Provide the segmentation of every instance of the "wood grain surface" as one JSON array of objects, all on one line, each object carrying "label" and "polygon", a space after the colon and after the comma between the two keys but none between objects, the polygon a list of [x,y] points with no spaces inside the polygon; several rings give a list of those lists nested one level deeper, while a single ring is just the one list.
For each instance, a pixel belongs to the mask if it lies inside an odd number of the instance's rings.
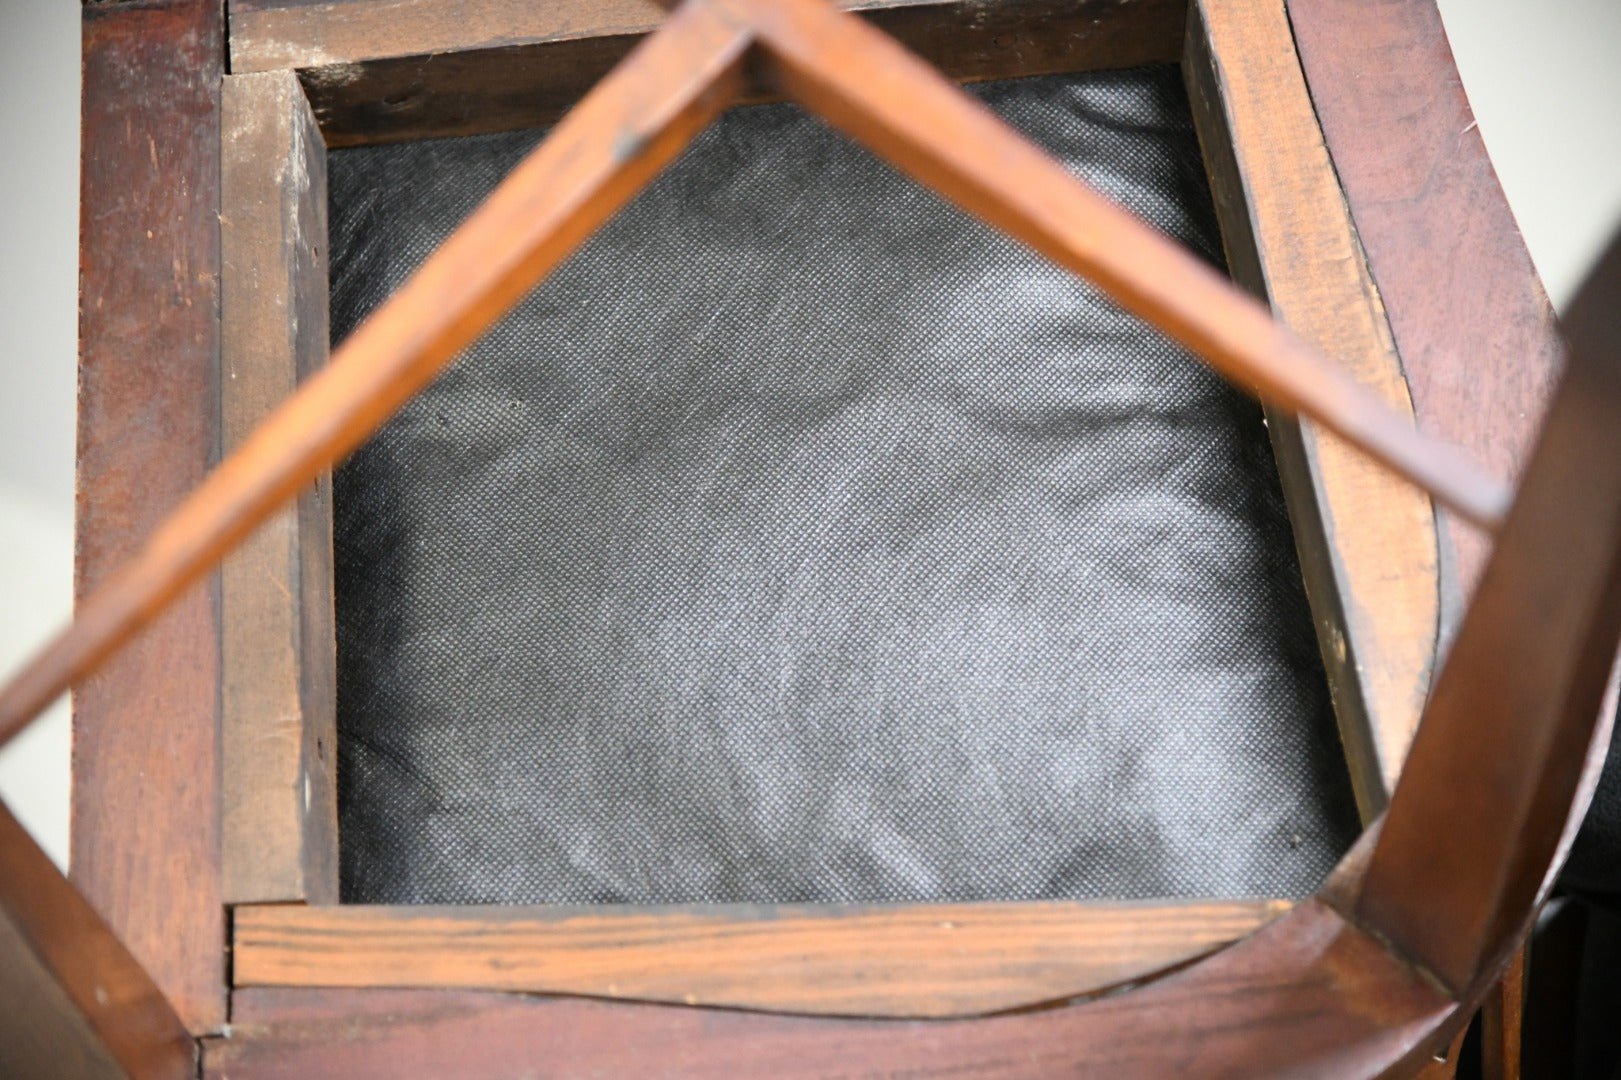
[{"label": "wood grain surface", "polygon": [[[1523,1027],[1530,941],[1528,940],[1516,953],[1499,983],[1488,995],[1481,1011],[1482,1080],[1520,1080],[1522,1073]],[[1533,1067],[1540,1072],[1545,1063],[1533,1060]]]},{"label": "wood grain surface", "polygon": [[[272,517],[221,564],[222,649],[223,869],[225,902],[288,901],[337,902],[338,892],[335,766],[336,704],[330,477],[323,472],[291,507]],[[223,83],[222,230],[222,449],[233,450],[307,376],[325,365],[329,348],[325,152],[297,78],[286,71],[228,76]]]},{"label": "wood grain surface", "polygon": [[[1420,427],[1459,444],[1499,476],[1518,477],[1564,357],[1555,319],[1492,167],[1454,64],[1435,0],[1287,0],[1291,24],[1314,106],[1405,369]],[[1444,514],[1442,633],[1449,641],[1490,548],[1490,537]]]},{"label": "wood grain surface", "polygon": [[[197,600],[186,588],[208,575],[229,550],[368,436],[636,192],[730,101],[739,60],[749,44],[749,34],[701,6],[673,18],[628,64],[599,86],[388,301],[350,336],[325,368],[311,376],[146,536],[144,544],[79,603],[74,621],[0,691],[0,743],[11,737],[65,689],[87,674],[179,598],[183,613]],[[179,692],[210,701],[207,716],[163,719],[203,744],[192,758],[178,753],[165,769],[204,766],[207,799],[187,826],[206,840],[213,894],[207,898],[218,928],[218,774],[214,707],[218,689],[217,622],[209,619],[206,662],[188,668],[165,656],[161,676]],[[173,405],[205,413],[212,432],[218,392],[177,384],[156,401],[191,392]],[[217,260],[217,230],[191,216],[180,219],[210,241],[207,251]],[[118,398],[128,407],[154,408],[151,387]],[[179,816],[173,791],[156,792],[149,783],[141,792]],[[137,693],[128,679],[109,685],[108,706]],[[146,432],[175,454],[186,445],[177,432]],[[127,757],[112,756],[128,770],[151,748],[137,745]],[[106,466],[129,469],[128,457],[152,448],[135,446]],[[110,420],[96,416],[80,433],[110,430]],[[217,355],[217,323],[211,313],[203,321]],[[125,725],[113,733],[151,737],[147,729]],[[137,895],[164,896],[161,881]],[[208,175],[217,186],[217,144]],[[98,369],[87,363],[85,377],[93,381]],[[97,754],[114,740],[97,738]],[[149,304],[147,292],[130,299]],[[119,823],[136,828],[128,813]]]},{"label": "wood grain surface", "polygon": [[[1614,365],[1581,371],[1563,393],[1552,435],[1532,463],[1530,492],[1515,509],[1378,839],[1360,849],[1368,867],[1360,886],[1339,876],[1335,894],[1356,922],[1320,901],[1307,902],[1233,947],[1126,994],[979,1019],[891,1020],[798,1017],[471,992],[245,988],[236,994],[229,1036],[209,1040],[204,1069],[217,1076],[396,1075],[404,1061],[415,1075],[503,1074],[542,1063],[557,1072],[633,1073],[654,1063],[666,1073],[1046,1075],[1085,1068],[1111,1075],[1375,1074],[1415,1070],[1453,1031],[1528,914],[1558,839],[1621,624],[1621,434],[1621,378]],[[1076,187],[860,21],[801,0],[714,0],[679,13],[630,68],[617,73],[385,309],[334,364],[292,399],[161,529],[135,565],[86,601],[80,622],[0,697],[1,738],[178,595],[230,546],[370,430],[606,216],[726,102],[751,33],[759,33],[791,91],[913,173],[1071,268],[1087,271],[1273,402],[1314,415],[1490,524],[1505,502],[1493,479],[1413,435],[1386,404],[1332,374],[1309,347],[1271,327],[1262,309],[1236,302],[1218,278],[1191,275],[1160,248],[1089,204]],[[160,948],[138,893],[134,920],[178,1004],[206,1017],[210,999],[186,945]],[[187,862],[184,843],[152,895],[218,916],[218,864]],[[100,60],[119,57],[124,79],[164,77],[177,32],[156,44],[106,35]],[[163,120],[116,112],[106,102],[86,123],[114,117],[131,143],[158,162]],[[198,104],[185,131],[218,131],[217,98],[197,95],[198,66],[175,96]],[[1351,212],[1405,358],[1396,305],[1353,196]],[[171,677],[217,688],[217,658],[180,649],[161,654],[171,666],[202,655],[204,665]],[[164,801],[193,769],[213,770],[206,752],[165,767]],[[107,201],[118,253],[140,247],[124,207]],[[373,939],[387,964],[411,964],[392,923]],[[198,17],[203,4],[104,9],[113,14]],[[167,254],[197,215],[147,226]],[[121,837],[138,839],[139,799],[108,802],[129,818]],[[168,398],[134,395],[162,430]],[[1381,19],[1421,5],[1394,0],[1365,9]],[[195,419],[181,413],[179,455],[190,451]],[[1576,513],[1577,488],[1602,503],[1597,513]],[[1323,128],[1337,167],[1344,151],[1326,117]],[[137,335],[186,313],[126,324]],[[111,258],[86,280],[115,280]],[[1320,115],[1328,89],[1310,76]],[[191,936],[208,918],[173,923]],[[171,258],[176,283],[194,265]],[[181,357],[196,338],[172,334]],[[219,937],[211,945],[217,996]]]},{"label": "wood grain surface", "polygon": [[0,741],[8,737],[130,636],[284,502],[357,445],[636,191],[729,101],[740,61],[757,33],[794,94],[926,184],[1095,284],[1274,406],[1305,414],[1481,525],[1494,526],[1508,499],[1504,486],[1450,446],[1418,433],[1395,411],[1284,327],[1195,256],[1072,179],[1062,166],[1002,125],[992,113],[859,19],[811,0],[716,0],[684,7],[538,147],[415,275],[349,338],[330,363],[281,406],[156,530],[138,556],[84,602],[75,621],[0,691]]},{"label": "wood grain surface", "polygon": [[579,995],[810,1014],[939,1017],[989,1013],[1093,994],[1189,962],[1256,931],[1290,906],[1282,901],[1192,902],[902,905],[873,907],[712,905],[677,908],[328,907],[244,906],[235,911],[233,943],[235,986],[476,989]]},{"label": "wood grain surface", "polygon": [[[216,458],[218,441],[219,99],[224,46],[219,4],[208,0],[159,0],[139,5],[91,5],[84,10],[83,127],[76,583],[79,612],[205,475]],[[125,651],[74,689],[71,857],[72,879],[157,981],[193,1032],[215,1031],[225,1020],[224,915],[221,898],[219,815],[219,637],[217,577],[179,600]]]},{"label": "wood grain surface", "polygon": [[404,1062],[416,1077],[515,1076],[538,1070],[557,1076],[992,1077],[1202,1077],[1411,1075],[1451,1034],[1459,1009],[1425,980],[1324,906],[1308,901],[1250,938],[1205,961],[1131,991],[1071,1005],[969,1020],[889,1020],[795,1017],[722,1010],[466,992],[246,989],[236,992],[231,1037],[206,1043],[204,1076],[236,1080],[333,1075],[352,1080],[397,1076]]},{"label": "wood grain surface", "polygon": [[[1295,53],[1283,0],[1200,0],[1192,8],[1184,70],[1235,280],[1269,301],[1275,315],[1411,421],[1413,409],[1399,358],[1328,156]],[[1428,690],[1437,643],[1440,590],[1436,523],[1430,501],[1330,434],[1273,409],[1267,416],[1363,822],[1383,812],[1415,732]]]}]

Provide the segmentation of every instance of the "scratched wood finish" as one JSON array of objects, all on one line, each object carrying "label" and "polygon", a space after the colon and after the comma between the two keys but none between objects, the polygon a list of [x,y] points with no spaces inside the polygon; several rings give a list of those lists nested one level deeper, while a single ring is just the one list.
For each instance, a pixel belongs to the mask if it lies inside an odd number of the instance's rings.
[{"label": "scratched wood finish", "polygon": [[195,1044],[156,986],[75,888],[66,880],[4,806],[0,804],[0,1003],[0,1077],[147,1077],[180,1080],[195,1075]]},{"label": "scratched wood finish", "polygon": [[1564,319],[1572,354],[1516,500],[1435,687],[1424,721],[1370,859],[1355,913],[1453,988],[1466,987],[1513,949],[1547,880],[1586,762],[1621,637],[1621,235],[1617,237]]},{"label": "scratched wood finish", "polygon": [[1203,962],[1136,990],[1079,1004],[978,1019],[918,1021],[793,1017],[732,1011],[458,992],[238,990],[231,1035],[205,1044],[205,1076],[240,1079],[333,1075],[355,1080],[396,1075],[403,1061],[421,1078],[508,1075],[541,1062],[556,1075],[752,1076],[819,1077],[866,1075],[989,1077],[1066,1075],[1200,1077],[1279,1075],[1360,1076],[1411,1075],[1445,1037],[1458,1008],[1428,983],[1326,907],[1309,901],[1250,938]]},{"label": "scratched wood finish", "polygon": [[[1411,419],[1412,405],[1398,356],[1327,154],[1293,48],[1283,0],[1203,0],[1193,5],[1183,68],[1235,280],[1270,302],[1274,315]],[[1440,595],[1436,528],[1431,502],[1332,436],[1273,409],[1268,418],[1357,798],[1365,823],[1383,811],[1417,727],[1435,657]]]},{"label": "scratched wood finish", "polygon": [[[1464,447],[1499,476],[1518,476],[1564,356],[1556,322],[1490,162],[1453,61],[1435,0],[1287,0],[1292,27],[1319,121],[1406,370],[1420,426]],[[1490,538],[1445,514],[1443,636],[1449,640],[1490,547]]]},{"label": "scratched wood finish", "polygon": [[[297,68],[305,82],[329,143],[336,146],[538,126],[554,121],[663,19],[661,8],[648,0],[471,0],[451,6],[435,0],[238,1],[231,5],[231,47],[234,72]],[[1018,4],[952,0],[845,0],[874,23],[961,81],[1176,61],[1180,46],[1186,0],[1026,0]],[[753,101],[773,98],[770,86],[749,81],[742,98]]]},{"label": "scratched wood finish", "polygon": [[1092,994],[1192,961],[1257,930],[1289,908],[1285,901],[1234,902],[953,904],[869,907],[710,905],[678,908],[302,907],[283,905],[238,907],[234,915],[233,970],[235,986],[473,989],[579,995],[810,1014],[941,1018],[989,1013]]},{"label": "scratched wood finish", "polygon": [[[336,734],[330,479],[323,472],[292,507],[275,515],[221,564],[222,659],[223,885],[225,902],[288,901],[336,902],[338,895],[336,796],[333,774]],[[227,76],[223,90],[222,189],[221,411],[223,451],[233,451],[305,376],[324,366],[329,347],[325,151],[300,85],[290,72]]]},{"label": "scratched wood finish", "polygon": [[[1461,1025],[1461,1029],[1454,1035],[1451,1041],[1444,1049],[1437,1051],[1430,1061],[1423,1064],[1414,1075],[1414,1080],[1454,1080],[1458,1072],[1459,1059],[1468,1030],[1468,1025]],[[1482,1080],[1496,1080],[1482,1077]]]},{"label": "scratched wood finish", "polygon": [[[224,49],[219,3],[208,0],[160,0],[139,5],[92,5],[84,8],[83,127],[76,582],[80,610],[204,476],[215,457],[218,434],[218,318],[219,90]],[[193,1031],[215,1031],[225,1018],[218,789],[219,627],[216,578],[188,593],[122,654],[75,688],[71,862],[73,880],[154,977]]]}]

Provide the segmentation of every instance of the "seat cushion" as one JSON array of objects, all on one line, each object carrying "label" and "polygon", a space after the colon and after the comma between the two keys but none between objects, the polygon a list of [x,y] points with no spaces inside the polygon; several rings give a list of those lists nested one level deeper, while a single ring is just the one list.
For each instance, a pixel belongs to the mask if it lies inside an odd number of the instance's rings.
[{"label": "seat cushion", "polygon": [[[1298,896],[1312,891],[1358,831],[1352,797],[1265,428],[1259,410],[1186,353],[1073,277],[922,190],[792,105],[736,109],[336,473],[335,483],[343,897],[366,902],[555,902],[890,901],[1163,896]],[[971,91],[1080,175],[1217,265],[1221,245],[1178,70],[1166,67],[982,85]],[[540,137],[521,133],[333,152],[330,160],[334,338],[341,339],[439,243]]]}]

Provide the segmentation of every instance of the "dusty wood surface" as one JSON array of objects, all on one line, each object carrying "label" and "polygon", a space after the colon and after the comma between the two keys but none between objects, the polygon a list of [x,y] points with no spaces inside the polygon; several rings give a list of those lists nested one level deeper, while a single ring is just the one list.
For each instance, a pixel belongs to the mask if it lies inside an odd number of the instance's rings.
[{"label": "dusty wood surface", "polygon": [[[1413,407],[1377,291],[1373,286],[1318,126],[1292,44],[1283,0],[1205,0],[1192,8],[1184,70],[1235,279],[1269,301],[1277,317],[1410,419]],[[1360,809],[1368,822],[1384,809],[1419,722],[1436,653],[1440,593],[1436,526],[1430,501],[1336,438],[1273,410],[1269,422]]]},{"label": "dusty wood surface", "polygon": [[196,1045],[148,975],[4,807],[0,805],[0,1003],[0,1077],[147,1077],[180,1080],[194,1075]]},{"label": "dusty wood surface", "polygon": [[[227,903],[300,900],[336,902],[338,889],[335,765],[335,661],[329,477],[323,472],[291,508],[270,519],[221,565],[224,897]],[[230,452],[309,374],[324,365],[328,350],[325,151],[297,78],[285,72],[229,76],[224,83],[222,167],[222,372],[220,385],[223,450]]]},{"label": "dusty wood surface", "polygon": [[1573,352],[1516,501],[1442,671],[1363,879],[1356,914],[1454,989],[1470,986],[1511,954],[1543,890],[1581,780],[1621,637],[1621,237],[1617,237],[1565,318]]},{"label": "dusty wood surface", "polygon": [[[1456,70],[1434,0],[1287,0],[1292,27],[1317,114],[1405,368],[1420,426],[1461,445],[1500,476],[1518,476],[1564,355],[1553,315],[1496,178]],[[1491,540],[1450,515],[1444,539],[1443,639],[1450,639]]]},{"label": "dusty wood surface", "polygon": [[[342,145],[538,126],[555,120],[664,18],[659,6],[646,0],[472,0],[451,6],[435,0],[331,0],[290,3],[251,1],[230,7],[233,72],[291,68],[301,70],[329,144]],[[981,79],[1177,60],[1186,5],[1182,0],[1142,0],[1125,6],[1110,0],[1027,0],[1018,4],[947,0],[856,0],[850,5],[960,80]],[[770,85],[749,82],[746,100],[774,98]]]},{"label": "dusty wood surface", "polygon": [[[208,0],[171,1],[85,10],[76,588],[80,603],[105,583],[206,473],[217,451],[219,94],[224,45],[218,4]],[[226,1019],[218,814],[219,627],[215,578],[186,594],[123,653],[75,689],[71,876],[92,903],[155,978],[193,1031],[213,1031]]]},{"label": "dusty wood surface", "polygon": [[1252,937],[1204,962],[1133,991],[1077,1005],[969,1020],[868,1020],[775,1016],[732,1011],[463,992],[309,990],[238,990],[231,1037],[206,1044],[205,1076],[239,1079],[336,1075],[352,1080],[396,1075],[402,1061],[419,1077],[511,1075],[541,1063],[556,1075],[643,1075],[651,1068],[666,1076],[1045,1076],[1064,1075],[1202,1077],[1274,1075],[1373,1076],[1395,1066],[1412,1075],[1456,1009],[1425,982],[1327,909],[1310,901]]},{"label": "dusty wood surface", "polygon": [[607,909],[239,906],[234,917],[234,983],[244,986],[431,988],[540,992],[811,1014],[934,1017],[982,1014],[1088,995],[1186,963],[1255,931],[1289,908],[1284,901],[1107,904],[1062,903],[780,907],[776,906]]}]

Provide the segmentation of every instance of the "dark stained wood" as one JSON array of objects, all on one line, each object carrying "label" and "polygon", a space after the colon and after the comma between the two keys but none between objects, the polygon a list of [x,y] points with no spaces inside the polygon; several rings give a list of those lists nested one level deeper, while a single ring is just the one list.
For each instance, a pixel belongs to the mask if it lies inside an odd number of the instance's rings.
[{"label": "dark stained wood", "polygon": [[1382,817],[1365,830],[1328,876],[1316,894],[1316,899],[1347,916],[1354,911],[1361,891],[1363,877],[1382,826]]},{"label": "dark stained wood", "polygon": [[[210,0],[165,0],[84,10],[82,209],[76,590],[81,603],[109,580],[169,511],[203,479],[217,452],[219,92],[224,47],[219,4]],[[219,622],[215,579],[190,592],[113,662],[75,688],[71,873],[75,883],[158,982],[192,1031],[214,1031],[226,1019],[218,811]]]},{"label": "dark stained wood", "polygon": [[[1453,62],[1435,0],[1288,0],[1290,19],[1318,118],[1406,370],[1420,426],[1465,448],[1498,475],[1517,477],[1562,361],[1556,323],[1485,150]],[[1490,540],[1453,517],[1444,546],[1443,635],[1449,639],[1490,546]]]},{"label": "dark stained wood", "polygon": [[1499,983],[1488,993],[1481,1011],[1482,1067],[1482,1080],[1521,1080],[1521,1041],[1529,942],[1518,950]]},{"label": "dark stained wood", "polygon": [[[234,72],[299,69],[330,145],[345,145],[539,126],[554,121],[663,19],[662,10],[649,0],[474,0],[449,6],[434,0],[325,0],[315,3],[252,0],[231,4],[231,52]],[[1125,6],[1110,0],[1025,0],[1017,4],[954,0],[850,0],[868,19],[961,81],[1177,60],[1186,5],[1184,0],[1142,0]],[[764,100],[772,95],[756,84],[744,90],[746,100]]]},{"label": "dark stained wood", "polygon": [[[295,507],[274,516],[221,565],[224,900],[228,903],[301,900],[336,903],[338,892],[335,762],[335,666],[330,481],[324,472],[300,494]],[[223,94],[222,185],[222,442],[231,451],[307,376],[324,365],[329,351],[325,151],[300,85],[290,71],[227,76]]]},{"label": "dark stained wood", "polygon": [[[749,45],[749,34],[699,5],[675,17],[625,66],[604,82],[502,183],[485,203],[291,398],[275,410],[149,537],[136,555],[80,602],[75,621],[0,693],[0,742],[11,736],[60,693],[148,623],[257,526],[373,431],[636,192],[732,99],[738,61]],[[208,952],[219,961],[218,819],[212,801],[194,808],[181,798],[195,836],[208,838],[211,926],[188,922],[173,931],[178,936],[218,928]],[[161,670],[167,685],[213,700],[217,653],[209,652],[206,663],[191,669],[164,655]],[[165,763],[166,770],[191,770],[205,762],[207,795],[217,797],[212,710],[186,730],[208,746]],[[126,769],[145,760],[147,729],[126,724],[109,728],[138,744],[119,764]],[[130,681],[101,678],[86,684],[93,690],[105,683],[108,708],[136,691]],[[174,813],[175,791],[146,783],[142,795]],[[158,878],[136,894],[152,905],[178,884]],[[189,409],[208,408],[215,395],[179,384],[192,392]],[[150,386],[119,399],[152,407]],[[144,837],[131,803],[120,824]],[[99,843],[121,835],[116,829],[91,828]],[[154,638],[143,635],[136,649],[143,659]],[[159,847],[150,862],[156,866],[173,853]],[[192,218],[181,218],[212,238],[218,235]],[[110,428],[100,417],[80,435]],[[98,737],[94,750],[102,754],[114,739]],[[195,593],[185,596],[182,613],[196,603]],[[109,864],[128,853],[108,851]]]},{"label": "dark stained wood", "polygon": [[1520,491],[1441,674],[1364,877],[1356,914],[1455,989],[1470,986],[1511,953],[1547,880],[1582,776],[1621,637],[1621,240],[1618,236],[1565,319],[1573,353]]},{"label": "dark stained wood", "polygon": [[[1412,404],[1385,317],[1343,202],[1295,55],[1283,0],[1202,0],[1192,6],[1184,71],[1235,279],[1253,293],[1269,299],[1274,315],[1382,397],[1386,404],[1411,419]],[[1358,801],[1366,822],[1383,811],[1417,727],[1435,657],[1439,600],[1437,537],[1430,501],[1334,438],[1273,409],[1268,420]]]},{"label": "dark stained wood", "polygon": [[810,1014],[921,1017],[978,1015],[1090,995],[1190,962],[1257,930],[1290,907],[1284,901],[1149,903],[1041,903],[865,906],[704,906],[675,908],[329,907],[239,906],[234,914],[233,973],[235,986],[482,989],[577,995]]},{"label": "dark stained wood", "polygon": [[1376,1076],[1393,1067],[1412,1073],[1446,1036],[1457,1006],[1321,904],[1308,902],[1256,935],[1204,962],[1133,991],[1077,1005],[971,1020],[892,1021],[788,1017],[716,1010],[455,992],[272,990],[238,991],[231,1036],[205,1046],[205,1076],[239,1079],[336,1075],[352,1080],[395,1075],[404,1061],[416,1077],[504,1076],[539,1067],[554,1075],[847,1077],[852,1076],[1258,1076],[1263,1075]]},{"label": "dark stained wood", "polygon": [[194,1075],[195,1044],[149,976],[4,807],[0,805],[0,1003],[0,1075],[8,1077],[159,1077],[177,1080]]},{"label": "dark stained wood", "polygon": [[713,0],[741,20],[750,20],[790,94],[910,175],[979,217],[1103,288],[1115,301],[1189,347],[1219,372],[1276,407],[1311,417],[1375,459],[1489,528],[1507,503],[1508,490],[1449,447],[1421,436],[1401,415],[1270,317],[1266,309],[1192,254],[1079,183],[1058,163],[1005,127],[990,111],[865,23],[815,0]]}]

